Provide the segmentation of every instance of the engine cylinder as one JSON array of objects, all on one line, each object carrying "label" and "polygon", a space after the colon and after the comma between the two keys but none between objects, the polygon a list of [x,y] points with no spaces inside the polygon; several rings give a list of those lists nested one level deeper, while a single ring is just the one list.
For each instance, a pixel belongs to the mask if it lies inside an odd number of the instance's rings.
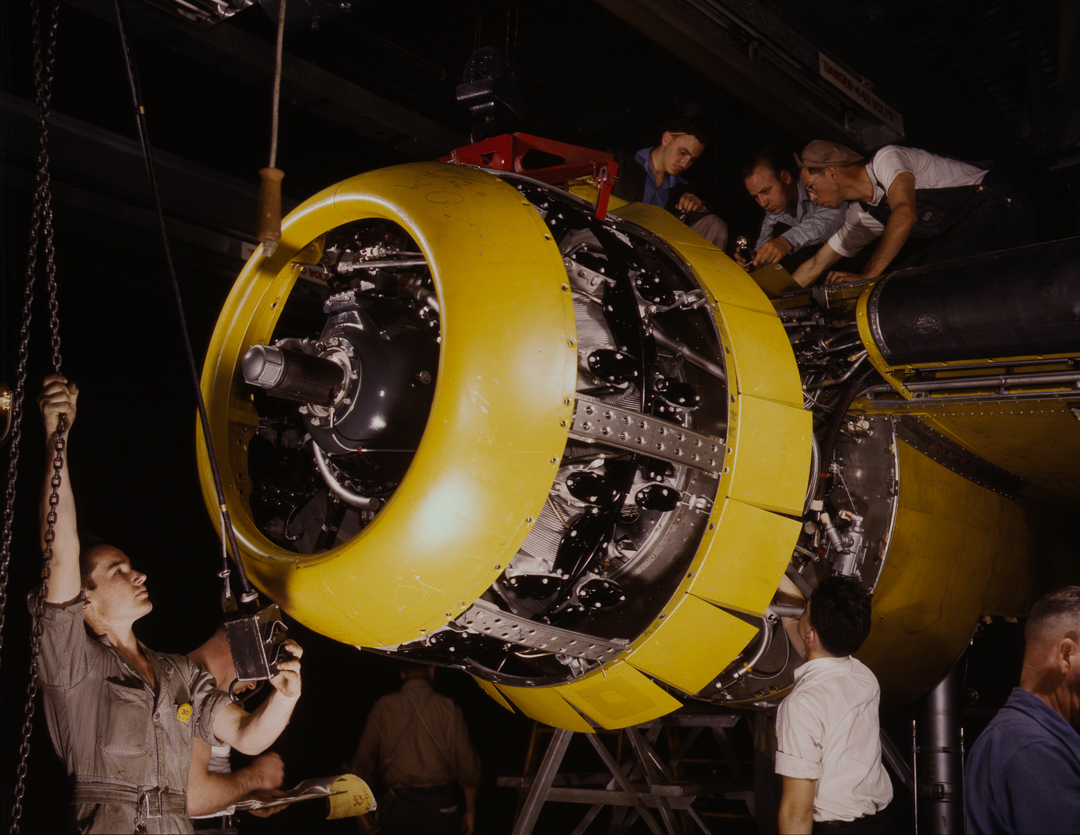
[{"label": "engine cylinder", "polygon": [[254,345],[245,354],[242,361],[242,372],[245,380],[248,384],[262,388],[277,397],[327,407],[333,404],[338,389],[344,380],[344,370],[335,362],[298,351],[265,345]]}]

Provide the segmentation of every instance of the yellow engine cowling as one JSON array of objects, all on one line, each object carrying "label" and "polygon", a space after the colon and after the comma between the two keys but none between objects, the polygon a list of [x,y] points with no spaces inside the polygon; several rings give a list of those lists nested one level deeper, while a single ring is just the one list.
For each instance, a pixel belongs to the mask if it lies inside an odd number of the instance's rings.
[{"label": "yellow engine cowling", "polygon": [[[591,208],[575,198],[530,184],[526,195],[508,176],[432,163],[407,165],[355,177],[314,196],[284,220],[282,240],[272,257],[257,251],[236,283],[214,333],[202,379],[214,438],[247,571],[257,586],[303,624],[338,640],[369,647],[396,647],[422,640],[463,615],[507,568],[543,510],[562,464],[578,400],[579,359],[572,296],[569,265],[536,203],[547,199],[585,219]],[[604,727],[620,727],[665,714],[678,704],[666,689],[694,693],[710,682],[751,639],[792,552],[807,481],[811,427],[787,339],[767,300],[748,277],[720,253],[661,210],[632,204],[599,226],[626,236],[645,236],[682,275],[700,321],[714,330],[699,339],[728,380],[715,380],[719,432],[701,434],[719,442],[719,458],[710,472],[700,471],[696,508],[673,511],[698,518],[695,547],[678,549],[679,577],[662,576],[668,588],[629,623],[618,653],[551,684],[514,677],[478,677],[493,696],[500,694],[526,713],[554,725],[586,729],[582,715]],[[429,416],[409,469],[376,515],[353,538],[318,554],[299,554],[262,533],[252,511],[253,481],[248,458],[260,422],[251,390],[241,377],[241,359],[251,346],[270,342],[304,263],[338,227],[375,220],[389,221],[404,231],[424,255],[438,303],[440,337],[438,374]],[[203,461],[203,490],[213,516],[215,504]],[[671,428],[693,420],[678,418],[664,422]]]},{"label": "yellow engine cowling", "polygon": [[[551,725],[582,731],[629,726],[669,713],[685,696],[744,703],[783,695],[796,660],[769,606],[798,600],[784,573],[806,588],[836,564],[833,553],[809,542],[808,491],[818,474],[811,410],[828,400],[796,357],[790,312],[809,300],[774,305],[743,270],[665,211],[639,204],[623,205],[599,222],[586,201],[522,176],[438,163],[415,163],[356,176],[311,198],[286,218],[276,252],[256,251],[233,288],[214,333],[202,379],[212,432],[246,570],[256,585],[300,623],[342,642],[465,669],[498,702]],[[1038,541],[1027,507],[933,461],[912,426],[925,416],[861,399],[853,410],[880,429],[876,440],[856,452],[855,435],[842,435],[837,451],[874,523],[855,566],[874,595],[875,626],[863,654],[896,698],[914,698],[936,683],[963,650],[981,614],[1022,614],[1038,584],[1031,560]],[[307,402],[284,382],[249,384],[244,357],[256,345],[341,377],[324,403]],[[212,518],[219,516],[204,455],[200,458],[202,485]],[[333,288],[297,280],[317,262]],[[849,321],[805,327],[840,328],[855,321],[857,291],[848,293]]]}]

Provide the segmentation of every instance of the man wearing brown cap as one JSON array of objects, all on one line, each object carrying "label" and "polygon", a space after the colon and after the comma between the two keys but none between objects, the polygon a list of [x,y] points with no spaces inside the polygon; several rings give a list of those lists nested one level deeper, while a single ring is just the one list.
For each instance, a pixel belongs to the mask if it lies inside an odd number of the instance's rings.
[{"label": "man wearing brown cap", "polygon": [[[815,139],[796,158],[802,183],[813,200],[821,206],[836,207],[849,200],[844,224],[793,276],[801,286],[808,286],[842,257],[851,257],[876,239],[879,243],[861,273],[827,271],[826,283],[850,282],[879,276],[888,270],[941,262],[1035,242],[1034,216],[1026,196],[1014,187],[992,162],[975,164],[896,145],[882,147],[868,159],[841,144]],[[894,265],[894,260],[911,238],[924,243],[917,253]]]}]

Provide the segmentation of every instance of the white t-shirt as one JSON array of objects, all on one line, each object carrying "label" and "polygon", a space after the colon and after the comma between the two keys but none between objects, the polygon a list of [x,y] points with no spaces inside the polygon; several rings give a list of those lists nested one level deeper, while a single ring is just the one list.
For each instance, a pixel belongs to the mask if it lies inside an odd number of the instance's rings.
[{"label": "white t-shirt", "polygon": [[840,658],[819,658],[808,662],[795,671],[795,687],[780,705],[777,721],[776,773],[796,778],[815,780],[814,821],[851,820],[878,812],[887,806],[893,795],[891,783],[882,763],[878,714],[880,691],[876,677],[864,664],[849,656]]},{"label": "white t-shirt", "polygon": [[[976,185],[982,182],[987,170],[968,163],[936,155],[919,149],[890,145],[878,150],[865,167],[874,189],[873,198],[867,203],[878,207],[887,197],[887,192],[898,175],[905,172],[913,174],[916,189],[940,189]],[[850,258],[869,243],[880,237],[885,226],[864,210],[856,200],[848,204],[844,224],[828,241],[829,246],[840,255]]]}]

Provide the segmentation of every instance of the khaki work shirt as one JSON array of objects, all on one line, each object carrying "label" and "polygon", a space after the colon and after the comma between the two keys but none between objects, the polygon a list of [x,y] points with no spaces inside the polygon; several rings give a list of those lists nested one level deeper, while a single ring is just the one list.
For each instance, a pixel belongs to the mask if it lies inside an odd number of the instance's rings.
[{"label": "khaki work shirt", "polygon": [[[192,829],[183,805],[195,735],[213,745],[221,744],[211,730],[218,710],[230,701],[227,694],[215,688],[214,680],[202,666],[184,656],[157,653],[140,644],[154,671],[158,686],[158,695],[106,639],[91,635],[84,625],[82,613],[85,598],[83,594],[66,606],[45,605],[40,664],[44,709],[54,748],[76,781],[75,798],[76,831],[90,833],[132,833],[140,821],[149,833],[191,833]],[[166,790],[159,798],[157,789]]]},{"label": "khaki work shirt", "polygon": [[378,771],[388,788],[443,786],[458,781],[463,787],[478,787],[482,782],[482,771],[479,757],[471,742],[461,709],[449,698],[435,693],[429,681],[421,677],[405,680],[401,690],[378,699],[369,716],[353,761],[353,772],[367,781],[372,779]]}]

